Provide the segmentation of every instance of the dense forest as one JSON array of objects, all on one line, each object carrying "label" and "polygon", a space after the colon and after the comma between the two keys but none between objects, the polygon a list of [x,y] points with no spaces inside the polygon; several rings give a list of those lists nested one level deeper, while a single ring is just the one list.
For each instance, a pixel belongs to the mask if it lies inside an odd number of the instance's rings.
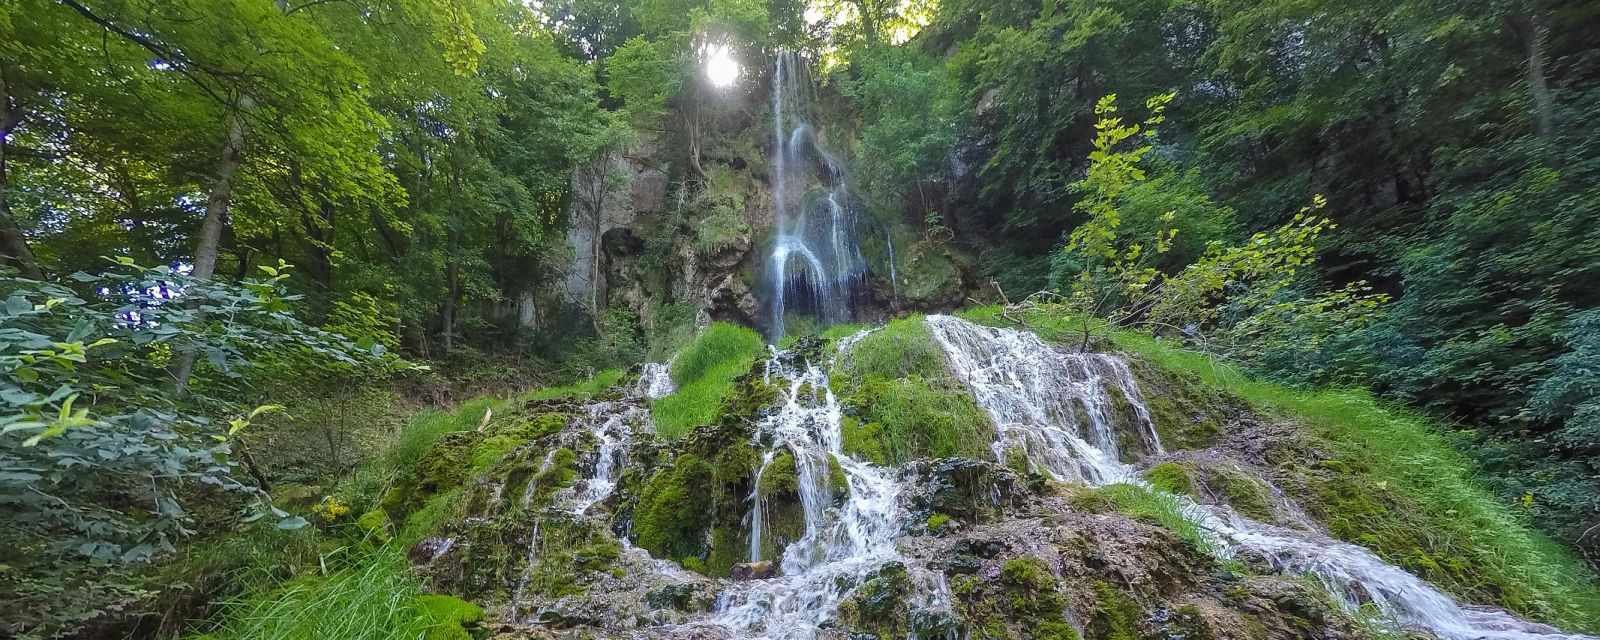
[{"label": "dense forest", "polygon": [[[1600,627],[1600,3],[1566,0],[1122,0],[11,0],[0,8],[0,638],[918,637],[925,638],[1524,637]],[[1023,523],[1050,522],[1055,549],[1103,547],[1092,562],[1029,551]],[[1328,544],[1260,545],[1281,529],[1312,531]],[[1316,546],[1338,550],[1340,562],[1295,555]]]}]

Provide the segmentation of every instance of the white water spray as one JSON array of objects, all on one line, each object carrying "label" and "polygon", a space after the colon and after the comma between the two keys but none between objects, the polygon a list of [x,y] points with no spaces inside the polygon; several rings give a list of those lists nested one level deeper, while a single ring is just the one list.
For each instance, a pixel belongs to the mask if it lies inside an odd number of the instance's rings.
[{"label": "white water spray", "polygon": [[[758,439],[771,444],[767,461],[782,447],[794,456],[806,527],[804,535],[784,549],[781,578],[744,583],[722,596],[712,622],[743,636],[763,638],[814,639],[861,578],[901,558],[894,545],[906,518],[898,502],[902,486],[893,471],[852,458],[842,452],[841,408],[822,369],[810,363],[786,365],[787,354],[775,353],[767,365],[767,375],[787,385],[781,404],[758,425]],[[847,484],[845,499],[836,503],[829,470],[835,459],[842,470]],[[759,558],[759,526],[752,528],[751,558]]]}]

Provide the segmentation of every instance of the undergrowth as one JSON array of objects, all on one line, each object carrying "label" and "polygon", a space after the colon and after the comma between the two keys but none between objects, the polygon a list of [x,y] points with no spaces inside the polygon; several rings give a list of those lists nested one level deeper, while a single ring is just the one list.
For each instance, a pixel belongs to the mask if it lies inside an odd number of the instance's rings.
[{"label": "undergrowth", "polygon": [[214,631],[196,638],[207,640],[306,640],[328,638],[347,640],[400,640],[469,638],[461,623],[477,621],[470,615],[462,615],[462,610],[472,606],[462,603],[447,607],[423,598],[442,599],[437,596],[424,596],[421,583],[411,572],[408,563],[398,550],[386,549],[373,552],[362,564],[328,575],[294,579],[274,589],[224,604],[223,619]]},{"label": "undergrowth", "polygon": [[734,380],[749,371],[765,351],[765,344],[759,334],[747,328],[725,323],[713,323],[673,360],[671,375],[678,391],[653,402],[652,411],[658,434],[669,439],[680,437],[695,426],[713,423],[724,399],[733,387]]}]

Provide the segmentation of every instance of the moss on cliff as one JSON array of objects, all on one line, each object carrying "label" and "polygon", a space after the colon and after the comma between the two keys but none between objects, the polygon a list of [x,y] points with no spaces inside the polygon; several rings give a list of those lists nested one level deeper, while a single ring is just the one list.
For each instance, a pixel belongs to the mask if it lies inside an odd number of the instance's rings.
[{"label": "moss on cliff", "polygon": [[1023,556],[1007,560],[1001,565],[999,579],[993,583],[987,583],[976,576],[965,575],[955,576],[951,585],[957,608],[968,627],[969,637],[990,640],[1022,638],[1034,640],[1077,640],[1077,631],[1065,617],[1067,601],[1054,574],[1042,560],[1031,556]]}]

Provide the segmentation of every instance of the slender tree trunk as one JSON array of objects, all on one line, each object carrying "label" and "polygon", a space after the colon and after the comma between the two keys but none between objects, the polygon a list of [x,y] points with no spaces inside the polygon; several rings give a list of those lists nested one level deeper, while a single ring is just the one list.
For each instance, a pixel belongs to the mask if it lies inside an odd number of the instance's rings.
[{"label": "slender tree trunk", "polygon": [[1533,122],[1536,134],[1542,138],[1551,137],[1554,129],[1554,106],[1546,75],[1544,46],[1548,33],[1545,17],[1531,6],[1528,13],[1511,15],[1506,18],[1508,24],[1524,45],[1526,82],[1533,110]]},{"label": "slender tree trunk", "polygon": [[[197,279],[210,279],[214,275],[219,252],[220,241],[233,194],[235,174],[242,163],[245,129],[243,111],[254,105],[249,97],[241,97],[236,105],[225,117],[226,135],[214,173],[214,179],[207,198],[206,213],[196,244],[192,274]],[[177,394],[184,395],[193,370],[196,354],[191,348],[180,354],[173,372]]]},{"label": "slender tree trunk", "polygon": [[210,279],[214,274],[219,252],[220,241],[232,200],[236,173],[242,163],[245,129],[242,112],[252,106],[252,101],[247,97],[242,97],[236,108],[230,111],[226,119],[227,134],[214,173],[214,180],[207,198],[206,213],[196,245],[192,275],[200,279]]},{"label": "slender tree trunk", "polygon": [[0,67],[0,256],[17,267],[24,277],[36,280],[43,280],[43,274],[12,214],[9,201],[8,146],[7,142],[9,135],[21,122],[23,109],[12,94],[3,67]]},{"label": "slender tree trunk", "polygon": [[441,314],[442,334],[442,344],[444,353],[449,354],[453,348],[453,337],[458,307],[459,285],[459,269],[456,260],[452,259],[447,267],[447,294]]}]

